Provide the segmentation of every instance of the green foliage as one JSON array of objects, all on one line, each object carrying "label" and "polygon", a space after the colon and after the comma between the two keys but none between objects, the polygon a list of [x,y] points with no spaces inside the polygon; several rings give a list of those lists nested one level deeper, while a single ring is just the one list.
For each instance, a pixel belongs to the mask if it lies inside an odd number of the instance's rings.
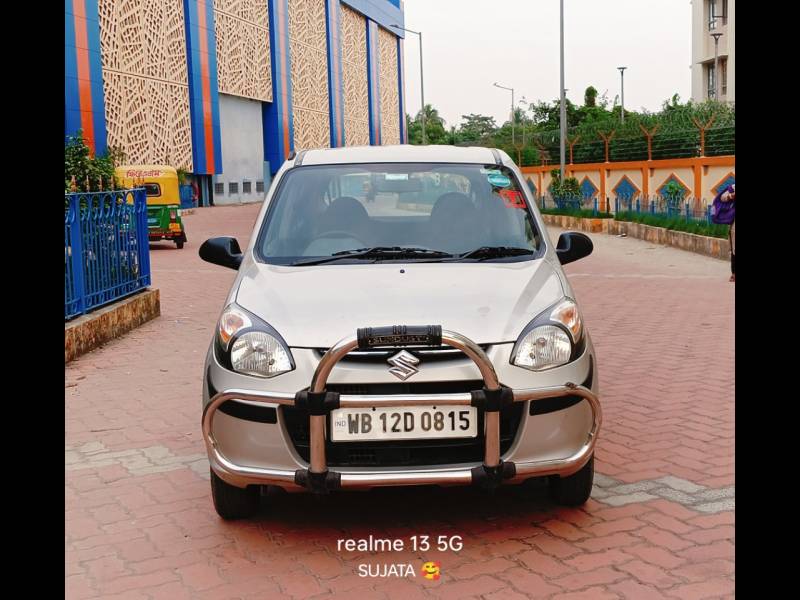
[{"label": "green foliage", "polygon": [[669,217],[661,215],[656,215],[644,213],[630,212],[619,212],[614,215],[615,220],[620,221],[640,223],[653,226],[660,227],[670,230],[681,231],[700,235],[726,239],[729,233],[729,226],[710,223],[703,221],[688,220],[679,216]]},{"label": "green foliage", "polygon": [[554,169],[550,172],[552,181],[550,185],[550,190],[553,197],[557,199],[571,198],[576,199],[581,199],[582,194],[578,180],[573,177],[566,177],[562,183],[560,176],[560,169]]},{"label": "green foliage", "polygon": [[190,183],[189,177],[190,171],[184,167],[177,167],[176,170],[180,185],[184,185]]},{"label": "green foliage", "polygon": [[571,216],[585,218],[613,218],[614,215],[609,212],[602,212],[600,211],[596,212],[592,209],[581,209],[567,208],[547,207],[549,208],[540,209],[540,213],[545,214]]},{"label": "green foliage", "polygon": [[[707,156],[735,154],[735,108],[731,105],[714,101],[698,103],[682,101],[677,93],[664,102],[661,110],[655,113],[626,110],[624,124],[621,120],[621,108],[616,99],[611,107],[606,95],[598,96],[596,88],[589,86],[584,93],[584,106],[577,106],[567,99],[565,105],[569,142],[573,142],[573,163],[605,162],[605,145],[601,135],[613,135],[609,147],[609,161],[644,160],[648,159],[648,144],[643,129],[652,134],[651,146],[653,159],[692,157],[700,155],[700,126],[705,127],[705,152]],[[499,125],[491,117],[473,113],[463,115],[460,125],[445,129],[443,121],[431,104],[425,107],[427,144],[479,145],[500,148],[522,165],[542,164],[545,159],[557,164],[560,156],[560,103],[557,99],[552,102],[531,102],[524,108],[516,107],[513,112],[514,132],[512,137],[511,119]],[[407,116],[409,144],[420,144],[422,135],[420,113],[414,117]]]},{"label": "green foliage", "polygon": [[597,89],[592,86],[586,87],[584,98],[584,108],[595,108],[596,106]]},{"label": "green foliage", "polygon": [[685,190],[679,183],[674,180],[670,180],[662,189],[662,195],[669,199],[678,199],[682,198],[685,194]]},{"label": "green foliage", "polygon": [[[444,127],[445,121],[440,116],[437,109],[433,108],[430,104],[426,104],[424,108],[425,116],[425,126],[426,144],[447,144],[451,143],[451,137]],[[422,144],[422,111],[419,111],[413,120],[407,114],[406,118],[409,143],[417,145]]]},{"label": "green foliage", "polygon": [[457,132],[458,137],[460,142],[476,142],[484,138],[492,135],[496,130],[497,126],[493,117],[472,113],[468,115],[462,115],[463,120]]},{"label": "green foliage", "polygon": [[67,136],[65,147],[65,192],[72,191],[72,181],[74,176],[76,191],[87,192],[111,190],[118,187],[114,172],[116,167],[125,162],[125,153],[119,148],[111,146],[105,154],[92,157],[91,152],[80,130],[73,136]]}]

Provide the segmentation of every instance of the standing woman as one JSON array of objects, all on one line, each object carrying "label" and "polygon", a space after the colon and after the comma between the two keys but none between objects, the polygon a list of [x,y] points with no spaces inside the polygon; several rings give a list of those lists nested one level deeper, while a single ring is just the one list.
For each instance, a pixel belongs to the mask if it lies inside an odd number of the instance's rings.
[{"label": "standing woman", "polygon": [[[735,215],[733,221],[730,226],[729,235],[731,251],[731,276],[729,280],[731,282],[735,282]],[[733,184],[723,193],[720,199],[724,202],[735,202],[735,184]]]}]

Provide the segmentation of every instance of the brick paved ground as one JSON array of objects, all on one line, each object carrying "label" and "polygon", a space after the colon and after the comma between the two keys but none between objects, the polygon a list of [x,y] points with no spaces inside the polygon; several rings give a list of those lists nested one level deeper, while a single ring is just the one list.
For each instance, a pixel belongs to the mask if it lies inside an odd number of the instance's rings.
[{"label": "brick paved ground", "polygon": [[[281,494],[268,498],[258,519],[228,524],[217,518],[211,503],[205,454],[199,430],[202,361],[217,315],[235,273],[201,262],[196,253],[201,241],[212,234],[234,234],[245,246],[258,206],[207,208],[185,218],[190,243],[181,252],[166,244],[151,251],[155,284],[161,291],[162,317],[69,364],[66,370],[66,590],[70,600],[86,598],[296,598],[342,596],[357,598],[556,598],[560,599],[651,598],[701,599],[733,596],[734,517],[733,288],[724,262],[635,240],[596,235],[594,255],[567,268],[598,351],[605,419],[597,450],[597,484],[592,498],[583,509],[553,508],[541,486],[500,490],[492,498],[470,489],[379,490],[324,498]],[[369,536],[408,538],[415,534],[464,536],[462,552],[336,553],[336,539]],[[423,559],[441,561],[441,580],[359,578],[357,564],[411,563],[418,572]]]}]

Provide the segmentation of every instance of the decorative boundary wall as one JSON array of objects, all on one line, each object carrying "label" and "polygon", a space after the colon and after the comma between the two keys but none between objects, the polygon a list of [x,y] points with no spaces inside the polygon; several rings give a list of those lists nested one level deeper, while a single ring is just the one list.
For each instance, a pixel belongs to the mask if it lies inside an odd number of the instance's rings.
[{"label": "decorative boundary wall", "polygon": [[730,260],[730,241],[726,239],[700,235],[637,223],[616,220],[609,218],[602,219],[594,218],[584,218],[561,215],[542,214],[542,218],[546,224],[572,230],[613,235],[625,234],[627,236],[704,255],[723,260]]},{"label": "decorative boundary wall", "polygon": [[[574,177],[581,181],[586,181],[599,192],[599,209],[613,211],[615,205],[614,201],[621,188],[628,190],[635,189],[633,199],[640,195],[647,197],[654,194],[671,178],[679,180],[694,198],[711,200],[716,194],[717,187],[735,177],[735,156],[717,156],[662,160],[573,164],[565,165],[565,177]],[[521,167],[525,179],[535,187],[539,195],[543,194],[551,184],[550,172],[554,169],[559,169],[558,165]]]}]

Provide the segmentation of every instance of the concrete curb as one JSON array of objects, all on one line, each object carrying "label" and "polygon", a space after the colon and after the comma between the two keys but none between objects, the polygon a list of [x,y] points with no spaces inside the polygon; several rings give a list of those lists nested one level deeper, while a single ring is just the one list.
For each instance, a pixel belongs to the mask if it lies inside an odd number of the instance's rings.
[{"label": "concrete curb", "polygon": [[138,326],[160,315],[160,294],[158,289],[149,288],[131,296],[65,323],[65,363],[66,363],[115,338],[119,337]]},{"label": "concrete curb", "polygon": [[730,259],[730,240],[676,231],[637,223],[622,221],[617,221],[612,218],[585,218],[562,215],[554,215],[542,214],[545,224],[581,231],[614,235],[624,234],[631,237],[704,255],[726,261]]}]

